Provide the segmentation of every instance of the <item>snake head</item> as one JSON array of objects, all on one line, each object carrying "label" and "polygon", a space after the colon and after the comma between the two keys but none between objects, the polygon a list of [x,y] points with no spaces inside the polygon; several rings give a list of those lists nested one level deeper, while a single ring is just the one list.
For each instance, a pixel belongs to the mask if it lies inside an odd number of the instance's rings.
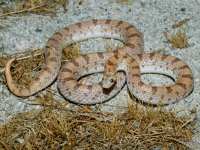
[{"label": "snake head", "polygon": [[117,82],[117,77],[114,73],[114,75],[104,75],[102,80],[101,83],[103,90],[103,91],[105,94],[109,94],[116,84]]}]

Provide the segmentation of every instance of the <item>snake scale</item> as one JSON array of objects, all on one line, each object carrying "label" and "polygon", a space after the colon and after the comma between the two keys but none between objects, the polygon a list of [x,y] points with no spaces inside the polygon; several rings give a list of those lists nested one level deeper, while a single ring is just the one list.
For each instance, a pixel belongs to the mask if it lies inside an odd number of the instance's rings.
[{"label": "snake scale", "polygon": [[[143,53],[144,46],[143,38],[143,34],[137,30],[134,26],[124,21],[105,19],[98,19],[100,20],[92,19],[94,20],[79,22],[68,26],[53,34],[53,35],[48,41],[45,48],[45,62],[37,78],[26,88],[19,88],[13,81],[10,70],[11,64],[16,60],[13,58],[8,61],[5,68],[5,75],[9,89],[17,96],[24,97],[30,96],[44,89],[48,86],[58,77],[58,87],[62,95],[67,99],[75,103],[84,104],[90,104],[101,103],[108,100],[118,94],[125,84],[126,82],[127,84],[129,92],[137,98],[147,103],[154,104],[162,103],[163,104],[167,104],[175,102],[187,96],[193,90],[193,79],[192,72],[188,65],[181,60],[173,56],[156,53]],[[61,67],[61,61],[62,49],[68,45],[80,41],[91,38],[97,38],[95,37],[111,38],[119,40],[124,43],[124,47],[120,48],[112,52],[100,52],[82,55],[66,63]],[[145,84],[141,79],[141,73],[151,73],[153,72],[168,75],[174,79],[174,83],[169,85],[155,86],[156,85]],[[90,84],[79,82],[79,80],[82,76],[96,72],[104,72],[102,80],[100,83]]]}]

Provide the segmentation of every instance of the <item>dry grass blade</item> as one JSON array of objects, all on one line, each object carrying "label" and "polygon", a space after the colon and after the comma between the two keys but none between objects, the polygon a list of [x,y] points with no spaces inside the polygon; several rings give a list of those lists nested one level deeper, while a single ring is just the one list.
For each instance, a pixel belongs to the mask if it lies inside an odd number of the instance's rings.
[{"label": "dry grass blade", "polygon": [[2,145],[2,148],[6,150],[9,150],[8,146],[4,143],[5,142],[0,141],[0,145]]},{"label": "dry grass blade", "polygon": [[14,8],[7,6],[9,7],[4,7],[7,9],[3,10],[3,14],[0,14],[0,18],[12,15],[24,13],[30,13],[47,14],[55,14],[56,9],[60,7],[58,6],[62,6],[66,12],[67,9],[68,1],[69,0],[20,0],[15,3]]},{"label": "dry grass blade", "polygon": [[42,4],[42,5],[37,6],[25,9],[24,9],[17,11],[10,12],[2,14],[1,16],[0,14],[0,18],[3,17],[11,15],[23,13],[28,12],[30,12],[36,9],[46,6],[46,4]]},{"label": "dry grass blade", "polygon": [[116,2],[122,4],[130,5],[135,1],[133,0],[116,0]]},{"label": "dry grass blade", "polygon": [[191,18],[186,18],[180,21],[175,22],[172,26],[172,28],[175,28],[173,29],[178,28],[184,25],[189,21],[190,21]]}]

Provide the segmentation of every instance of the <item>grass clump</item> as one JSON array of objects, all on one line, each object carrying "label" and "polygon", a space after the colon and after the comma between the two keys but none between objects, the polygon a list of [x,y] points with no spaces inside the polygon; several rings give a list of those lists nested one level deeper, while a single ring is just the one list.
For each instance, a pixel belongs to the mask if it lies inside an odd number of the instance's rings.
[{"label": "grass clump", "polygon": [[76,44],[78,43],[74,44],[73,44],[63,49],[63,59],[66,60],[70,60],[80,55],[80,44]]},{"label": "grass clump", "polygon": [[174,31],[174,33],[172,34],[167,33],[169,32],[164,32],[164,35],[168,42],[171,44],[172,48],[180,48],[178,49],[187,48],[189,46],[188,39],[188,35],[187,37],[186,31],[185,29],[188,21],[190,21],[190,18],[185,18],[185,19],[175,22],[172,26],[172,27]]},{"label": "grass clump", "polygon": [[[32,80],[36,78],[38,73],[41,69],[44,62],[44,60],[43,49],[36,49],[34,50],[30,50],[29,52],[25,53],[19,53],[12,56],[5,55],[1,57],[0,58],[0,67],[2,68],[2,72],[3,74],[3,69],[6,63],[10,58],[15,57],[18,59],[12,64],[11,71],[13,79],[20,87],[28,87]],[[64,60],[68,60],[73,58],[79,56],[80,52],[80,47],[78,44],[74,44],[64,48],[63,53],[63,58]],[[5,80],[4,78],[4,83],[6,83]]]},{"label": "grass clump", "polygon": [[181,30],[178,30],[178,31],[171,35],[168,35],[170,34],[165,32],[164,34],[168,42],[171,44],[172,48],[181,48],[179,49],[187,48],[189,45],[188,40],[188,36],[187,36],[185,31]]},{"label": "grass clump", "polygon": [[154,110],[152,109],[139,109],[136,105],[130,104],[125,112],[117,116],[112,113],[101,112],[85,109],[81,106],[77,110],[61,109],[57,109],[60,107],[45,107],[42,109],[18,114],[7,123],[0,126],[0,149],[43,149],[99,149],[101,146],[101,149],[151,149],[157,147],[172,147],[175,149],[187,149],[187,146],[183,143],[191,140],[192,136],[192,128],[194,121],[187,123],[189,118],[184,118],[178,117],[173,113],[166,112],[159,109]]}]

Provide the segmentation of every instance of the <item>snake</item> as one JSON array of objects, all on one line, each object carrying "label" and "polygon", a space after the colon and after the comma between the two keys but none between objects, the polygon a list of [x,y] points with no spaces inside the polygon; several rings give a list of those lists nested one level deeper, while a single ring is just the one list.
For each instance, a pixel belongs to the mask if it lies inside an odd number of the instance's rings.
[{"label": "snake", "polygon": [[[127,82],[129,92],[142,101],[153,104],[158,104],[160,101],[164,104],[168,104],[179,100],[190,94],[193,88],[193,79],[192,72],[188,65],[180,59],[173,56],[156,53],[144,53],[143,51],[144,47],[143,34],[133,25],[125,21],[106,19],[93,19],[86,21],[78,22],[67,26],[56,32],[49,38],[45,47],[45,61],[36,79],[32,81],[28,87],[24,88],[19,88],[12,78],[10,69],[12,64],[16,59],[12,58],[8,61],[5,67],[5,75],[8,87],[13,94],[20,97],[27,97],[35,94],[52,84],[52,82],[58,78],[58,88],[60,92],[64,97],[72,102],[80,104],[93,104],[105,102],[119,93]],[[124,46],[112,52],[98,52],[79,56],[79,57],[67,62],[61,67],[61,63],[62,49],[67,46],[76,42],[92,38],[99,38],[97,37],[106,38],[110,38],[118,40],[125,44]],[[169,85],[157,86],[144,83],[141,78],[141,73],[148,73],[150,72],[159,73],[168,75],[174,79],[174,83]],[[103,77],[101,82],[94,84],[89,84],[80,82],[81,77],[87,74],[97,73],[95,72],[103,72]]]}]

